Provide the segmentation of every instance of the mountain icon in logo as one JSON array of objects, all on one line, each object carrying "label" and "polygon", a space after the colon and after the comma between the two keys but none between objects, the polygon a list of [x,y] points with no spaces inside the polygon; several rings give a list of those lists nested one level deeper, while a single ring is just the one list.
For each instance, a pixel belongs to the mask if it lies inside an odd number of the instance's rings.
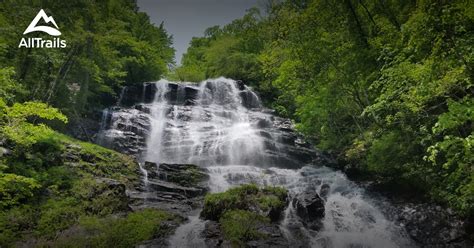
[{"label": "mountain icon in logo", "polygon": [[[47,16],[47,15],[42,8],[24,32],[23,34],[39,31],[47,33],[53,36],[57,36],[61,35],[61,33],[58,29],[58,27],[52,16],[50,17]],[[50,23],[50,22],[57,28],[55,28],[48,26],[37,26],[37,25],[41,18],[42,19],[43,19],[45,23]]]}]

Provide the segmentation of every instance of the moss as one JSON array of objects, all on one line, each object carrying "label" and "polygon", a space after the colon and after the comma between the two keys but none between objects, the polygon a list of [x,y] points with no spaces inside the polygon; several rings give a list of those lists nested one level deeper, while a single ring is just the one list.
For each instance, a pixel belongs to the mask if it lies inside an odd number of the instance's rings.
[{"label": "moss", "polygon": [[247,184],[232,188],[225,192],[205,195],[204,203],[204,207],[201,214],[204,218],[212,220],[218,220],[227,211],[238,209],[244,210],[257,209],[260,211],[270,211],[274,209],[282,210],[286,206],[287,190],[280,187],[268,187],[260,188],[254,184]]},{"label": "moss", "polygon": [[57,247],[133,247],[146,240],[149,240],[163,235],[169,231],[168,227],[162,223],[169,221],[175,220],[176,217],[164,211],[152,209],[146,209],[137,212],[131,213],[124,217],[111,216],[106,218],[88,217],[81,217],[77,230],[72,236],[65,238],[61,237],[50,246]]},{"label": "moss", "polygon": [[88,177],[77,181],[76,182],[72,190],[75,198],[80,199],[83,210],[86,214],[90,214],[104,216],[115,213],[128,210],[128,198],[126,198],[124,185],[112,185],[99,181],[96,178]]},{"label": "moss", "polygon": [[220,222],[223,234],[226,240],[229,240],[234,247],[241,247],[245,246],[245,242],[265,237],[265,235],[261,233],[257,230],[258,226],[259,226],[270,221],[269,219],[256,213],[244,210],[231,210],[223,214],[219,221]]},{"label": "moss", "polygon": [[100,146],[90,143],[79,141],[64,135],[59,135],[63,137],[62,141],[66,145],[65,153],[70,155],[65,162],[79,168],[79,173],[89,175],[100,177],[106,177],[115,179],[127,185],[131,185],[135,183],[139,180],[139,174],[137,171],[138,166],[134,159],[128,155],[122,154]]},{"label": "moss", "polygon": [[86,216],[93,218],[103,218],[111,215],[128,211],[127,201],[125,193],[125,185],[130,187],[139,183],[138,166],[133,158],[99,146],[85,142],[78,141],[65,135],[50,131],[51,135],[36,141],[25,150],[23,145],[19,151],[13,140],[8,140],[8,148],[12,150],[12,154],[2,158],[2,165],[0,173],[4,175],[12,175],[23,180],[20,182],[35,182],[34,190],[30,190],[33,184],[18,183],[12,184],[12,180],[3,180],[10,189],[13,185],[19,189],[9,190],[12,201],[6,201],[1,197],[0,206],[4,204],[0,217],[0,247],[11,247],[16,241],[38,239],[48,243],[54,241],[57,235],[73,226],[77,226],[80,218]]},{"label": "moss", "polygon": [[202,182],[208,179],[209,177],[206,173],[202,172],[200,168],[198,166],[191,164],[187,164],[183,165],[186,169],[181,169],[177,172],[166,173],[166,180],[170,182],[172,182],[185,187],[198,187],[200,182]]},{"label": "moss", "polygon": [[81,210],[78,204],[78,200],[70,197],[63,199],[49,199],[46,203],[41,206],[41,213],[36,230],[37,235],[41,237],[52,238],[55,236],[58,231],[61,231],[66,229],[72,225],[75,224],[81,212]]}]

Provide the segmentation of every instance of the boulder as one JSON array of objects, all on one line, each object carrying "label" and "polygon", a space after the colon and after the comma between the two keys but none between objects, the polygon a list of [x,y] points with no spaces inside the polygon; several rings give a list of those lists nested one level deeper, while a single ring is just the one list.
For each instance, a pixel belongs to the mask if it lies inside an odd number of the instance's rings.
[{"label": "boulder", "polygon": [[293,206],[296,211],[296,213],[300,218],[305,225],[307,227],[314,230],[319,230],[321,227],[321,221],[325,214],[325,202],[316,192],[312,192],[308,190],[308,191],[301,193],[294,197],[292,202]]}]

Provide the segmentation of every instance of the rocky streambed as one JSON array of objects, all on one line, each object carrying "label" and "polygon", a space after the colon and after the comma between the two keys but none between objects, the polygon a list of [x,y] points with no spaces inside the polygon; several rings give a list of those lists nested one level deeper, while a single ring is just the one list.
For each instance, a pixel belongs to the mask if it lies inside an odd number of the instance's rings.
[{"label": "rocky streambed", "polygon": [[130,207],[135,210],[146,208],[164,209],[182,216],[187,221],[176,229],[173,236],[145,242],[144,246],[198,247],[226,247],[237,241],[230,239],[220,218],[214,218],[201,214],[206,208],[206,194],[218,194],[243,185],[256,185],[260,188],[269,187],[282,187],[287,191],[283,206],[273,211],[270,217],[259,206],[242,204],[232,211],[243,210],[240,215],[249,217],[256,213],[267,219],[256,224],[254,228],[259,235],[247,237],[241,245],[253,247],[414,247],[418,246],[459,247],[470,247],[466,223],[447,210],[433,206],[392,201],[378,195],[350,180],[343,173],[330,168],[335,164],[330,157],[312,148],[295,130],[291,121],[274,115],[271,110],[263,108],[257,95],[249,88],[240,82],[222,78],[195,84],[186,84],[163,81],[125,90],[117,106],[104,110],[97,142],[103,145],[133,156],[140,162],[140,170],[143,179],[139,187],[128,189],[126,194],[131,200]]}]

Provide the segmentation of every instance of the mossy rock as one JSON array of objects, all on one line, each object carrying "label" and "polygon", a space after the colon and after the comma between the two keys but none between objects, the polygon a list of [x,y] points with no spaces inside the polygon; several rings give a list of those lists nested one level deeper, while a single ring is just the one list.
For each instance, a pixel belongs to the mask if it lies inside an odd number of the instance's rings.
[{"label": "mossy rock", "polygon": [[185,187],[204,187],[203,182],[208,181],[209,177],[206,170],[196,165],[190,164],[169,164],[163,163],[158,166],[158,165],[152,162],[145,162],[144,167],[148,172],[148,178],[157,178],[161,180],[173,183]]},{"label": "mossy rock", "polygon": [[10,154],[2,158],[0,164],[5,164],[4,169],[28,179],[34,180],[38,187],[33,191],[31,196],[0,210],[0,247],[7,247],[13,246],[18,242],[30,247],[29,243],[21,243],[27,241],[38,246],[40,241],[49,244],[59,235],[72,227],[77,226],[80,219],[86,216],[93,218],[107,218],[119,214],[123,215],[129,212],[128,199],[125,193],[126,188],[132,188],[140,183],[139,167],[133,158],[91,143],[79,141],[59,133],[53,133],[46,139],[37,141],[26,150],[22,152],[17,152],[14,144],[10,144],[9,149],[15,150]]},{"label": "mossy rock", "polygon": [[217,221],[228,211],[235,210],[245,210],[253,212],[268,218],[272,221],[276,221],[280,219],[281,215],[287,204],[287,197],[288,193],[287,190],[281,187],[266,187],[260,188],[254,184],[246,184],[227,190],[226,192],[210,194],[206,195],[204,202],[204,207],[201,213],[201,216],[206,219]]},{"label": "mossy rock", "polygon": [[223,235],[226,240],[230,242],[233,247],[245,247],[245,243],[248,241],[261,239],[266,237],[266,235],[258,230],[259,227],[266,224],[270,222],[270,219],[259,214],[246,210],[241,210],[237,209],[235,210],[226,211],[220,218],[219,221],[221,230]]}]

